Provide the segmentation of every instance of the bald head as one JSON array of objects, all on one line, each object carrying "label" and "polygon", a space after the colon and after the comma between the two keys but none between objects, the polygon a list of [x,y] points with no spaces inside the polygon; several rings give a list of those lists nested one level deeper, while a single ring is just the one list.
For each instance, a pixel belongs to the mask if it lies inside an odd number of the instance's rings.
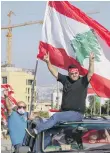
[{"label": "bald head", "polygon": [[21,101],[19,101],[18,104],[18,106],[21,106],[26,107],[26,106],[25,102]]}]

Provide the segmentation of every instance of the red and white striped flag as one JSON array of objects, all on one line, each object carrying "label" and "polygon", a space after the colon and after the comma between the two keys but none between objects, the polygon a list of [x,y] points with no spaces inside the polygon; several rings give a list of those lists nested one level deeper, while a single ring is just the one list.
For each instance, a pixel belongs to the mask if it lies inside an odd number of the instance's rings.
[{"label": "red and white striped flag", "polygon": [[89,17],[79,9],[69,3],[70,2],[64,1],[50,1],[47,6],[45,14],[44,22],[42,32],[42,40],[40,41],[39,48],[39,54],[36,56],[42,60],[44,56],[47,52],[49,52],[50,58],[51,63],[56,66],[67,70],[67,69],[70,64],[74,64],[78,66],[80,70],[80,74],[83,75],[87,74],[89,63],[89,56],[90,52],[94,52],[95,56],[95,71],[93,76],[91,82],[92,87],[97,94],[98,95],[104,97],[109,97],[110,99],[110,32],[96,21]]},{"label": "red and white striped flag", "polygon": [[[17,105],[17,101],[16,100],[13,96],[14,92],[13,88],[8,84],[1,84],[2,91],[7,89],[8,91],[8,97],[12,103],[12,105]],[[3,94],[2,97],[3,99]]]},{"label": "red and white striped flag", "polygon": [[6,126],[7,122],[7,119],[5,113],[5,111],[2,107],[1,109],[1,114],[3,121],[3,122]]},{"label": "red and white striped flag", "polygon": [[[7,89],[8,91],[8,97],[12,105],[12,108],[16,106],[17,105],[17,101],[16,100],[13,96],[14,92],[12,87],[8,84],[1,84],[1,90],[2,92]],[[7,113],[6,105],[6,101],[5,101],[3,93],[1,93],[1,114],[4,121],[6,124],[6,111]]]}]

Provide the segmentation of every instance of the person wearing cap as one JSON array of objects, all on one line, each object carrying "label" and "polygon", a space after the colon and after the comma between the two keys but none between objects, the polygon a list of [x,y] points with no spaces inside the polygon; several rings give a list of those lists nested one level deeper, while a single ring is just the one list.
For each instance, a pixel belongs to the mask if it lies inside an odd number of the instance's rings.
[{"label": "person wearing cap", "polygon": [[42,120],[36,122],[36,128],[31,131],[29,131],[27,132],[34,136],[34,134],[40,133],[42,131],[46,129],[48,129],[52,127],[57,123],[63,122],[67,122],[71,121],[73,122],[78,121],[82,121],[85,111],[85,102],[87,94],[87,91],[88,85],[91,79],[94,72],[94,53],[90,53],[89,62],[89,67],[88,72],[85,76],[81,77],[80,76],[78,67],[74,65],[70,65],[68,68],[68,76],[62,74],[56,71],[56,70],[52,64],[51,63],[49,58],[49,54],[47,54],[44,56],[44,60],[47,65],[48,68],[51,73],[57,80],[58,81],[62,83],[63,87],[63,91],[61,108],[60,112],[57,112],[46,121],[45,122]]}]

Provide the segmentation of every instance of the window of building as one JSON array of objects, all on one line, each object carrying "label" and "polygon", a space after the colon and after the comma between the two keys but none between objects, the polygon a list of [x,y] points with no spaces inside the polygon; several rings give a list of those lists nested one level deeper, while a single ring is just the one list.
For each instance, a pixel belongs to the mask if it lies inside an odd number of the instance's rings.
[{"label": "window of building", "polygon": [[2,84],[7,84],[7,77],[2,77]]},{"label": "window of building", "polygon": [[28,95],[28,102],[30,102],[30,97]]},{"label": "window of building", "polygon": [[28,88],[28,95],[30,92],[30,88]]},{"label": "window of building", "polygon": [[28,82],[27,83],[28,85],[32,85],[33,80],[27,80]]}]

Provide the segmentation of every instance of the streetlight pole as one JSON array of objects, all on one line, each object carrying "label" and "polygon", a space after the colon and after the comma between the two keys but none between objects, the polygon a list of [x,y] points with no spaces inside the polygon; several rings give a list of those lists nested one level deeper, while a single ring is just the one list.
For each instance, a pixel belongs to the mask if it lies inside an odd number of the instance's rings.
[{"label": "streetlight pole", "polygon": [[59,82],[57,80],[57,109],[59,109]]}]

